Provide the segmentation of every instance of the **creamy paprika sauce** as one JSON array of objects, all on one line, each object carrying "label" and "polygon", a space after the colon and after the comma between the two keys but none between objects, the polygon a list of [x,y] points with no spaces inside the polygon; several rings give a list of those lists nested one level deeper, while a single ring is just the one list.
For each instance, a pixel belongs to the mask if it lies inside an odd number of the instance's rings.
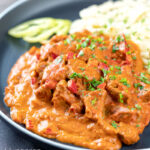
[{"label": "creamy paprika sauce", "polygon": [[88,148],[105,150],[110,149],[120,149],[123,143],[128,145],[136,143],[140,139],[139,136],[143,131],[144,128],[149,124],[150,116],[150,76],[145,69],[141,59],[139,47],[131,41],[126,39],[125,35],[123,34],[113,37],[99,33],[91,33],[86,30],[85,31],[65,36],[55,36],[49,41],[50,42],[40,47],[42,48],[33,47],[27,52],[21,56],[10,72],[8,79],[8,85],[5,90],[5,102],[11,109],[11,116],[14,121],[25,125],[27,129],[47,138],[54,138],[62,142],[69,143]]}]

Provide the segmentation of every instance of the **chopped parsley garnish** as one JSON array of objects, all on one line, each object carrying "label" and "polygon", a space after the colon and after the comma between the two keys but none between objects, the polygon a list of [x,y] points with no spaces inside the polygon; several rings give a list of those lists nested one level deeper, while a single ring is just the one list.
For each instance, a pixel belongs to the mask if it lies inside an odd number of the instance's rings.
[{"label": "chopped parsley garnish", "polygon": [[138,89],[139,88],[141,90],[145,87],[143,86],[139,83],[134,83],[134,87]]},{"label": "chopped parsley garnish", "polygon": [[86,69],[81,67],[80,66],[80,70],[84,71]]},{"label": "chopped parsley garnish", "polygon": [[72,40],[74,40],[76,35],[74,34],[72,34],[71,37]]},{"label": "chopped parsley garnish", "polygon": [[112,121],[111,124],[116,130],[118,126],[119,127],[115,121]]},{"label": "chopped parsley garnish", "polygon": [[130,55],[131,53],[131,51],[128,51],[127,54]]},{"label": "chopped parsley garnish", "polygon": [[119,47],[114,44],[112,48],[112,52],[115,53],[118,49],[119,51]]},{"label": "chopped parsley garnish", "polygon": [[146,19],[144,18],[142,18],[141,21],[141,23],[144,23]]},{"label": "chopped parsley garnish", "polygon": [[116,69],[121,70],[121,67],[119,66],[115,66]]},{"label": "chopped parsley garnish", "polygon": [[123,99],[123,94],[121,92],[119,95],[119,100],[122,104],[124,102]]},{"label": "chopped parsley garnish", "polygon": [[121,70],[117,72],[114,73],[118,74],[121,74],[122,73]]},{"label": "chopped parsley garnish", "polygon": [[123,36],[119,35],[118,35],[116,39],[116,42],[119,43],[124,41],[124,40]]},{"label": "chopped parsley garnish", "polygon": [[109,20],[108,20],[111,25],[114,21],[114,19],[113,18],[109,18]]},{"label": "chopped parsley garnish", "polygon": [[122,78],[120,81],[120,83],[121,83],[126,86],[129,87],[131,86],[129,85],[126,78]]},{"label": "chopped parsley garnish", "polygon": [[81,45],[82,48],[88,47],[87,46],[89,42],[89,39],[87,38]]},{"label": "chopped parsley garnish", "polygon": [[79,56],[84,56],[84,52],[81,50],[78,55]]},{"label": "chopped parsley garnish", "polygon": [[95,58],[96,57],[95,54],[92,54],[92,58]]},{"label": "chopped parsley garnish", "polygon": [[103,75],[105,77],[106,77],[109,71],[104,69],[102,69]]},{"label": "chopped parsley garnish", "polygon": [[78,45],[77,43],[76,48],[78,51],[81,47],[81,45],[79,44]]},{"label": "chopped parsley garnish", "polygon": [[82,78],[82,75],[78,73],[74,72],[70,77],[72,79],[77,78],[75,77]]},{"label": "chopped parsley garnish", "polygon": [[109,78],[111,80],[115,80],[116,78],[116,76],[114,75],[110,75]]},{"label": "chopped parsley garnish", "polygon": [[71,41],[69,39],[65,39],[67,40],[64,40],[64,44],[67,45],[67,44],[71,44]]},{"label": "chopped parsley garnish", "polygon": [[105,46],[99,47],[100,51],[101,49],[102,51],[107,49],[107,47]]},{"label": "chopped parsley garnish", "polygon": [[114,69],[114,68],[111,64],[110,66],[110,70],[113,71]]},{"label": "chopped parsley garnish", "polygon": [[91,104],[94,105],[95,105],[95,104],[97,100],[96,96],[92,101],[91,99]]},{"label": "chopped parsley garnish", "polygon": [[94,79],[91,81],[89,81],[91,85],[95,88],[100,84],[101,84],[101,81],[98,81]]},{"label": "chopped parsley garnish", "polygon": [[133,56],[132,59],[135,60],[136,60],[136,56]]},{"label": "chopped parsley garnish", "polygon": [[94,50],[96,46],[96,44],[95,46],[92,42],[91,45],[88,47],[92,50]]},{"label": "chopped parsley garnish", "polygon": [[123,21],[125,25],[128,21],[128,18],[126,18],[123,20]]},{"label": "chopped parsley garnish", "polygon": [[145,75],[145,73],[141,73],[139,77],[138,75],[137,78],[138,78],[142,81],[141,82],[147,83],[145,84],[150,84],[150,80],[148,80],[148,79]]},{"label": "chopped parsley garnish", "polygon": [[106,23],[103,27],[106,28],[108,27]]},{"label": "chopped parsley garnish", "polygon": [[103,41],[103,37],[102,39],[101,37],[96,40],[101,44]]},{"label": "chopped parsley garnish", "polygon": [[136,124],[136,127],[140,127],[140,125],[138,124]]},{"label": "chopped parsley garnish", "polygon": [[141,110],[141,106],[137,104],[135,104],[135,108],[138,110]]}]

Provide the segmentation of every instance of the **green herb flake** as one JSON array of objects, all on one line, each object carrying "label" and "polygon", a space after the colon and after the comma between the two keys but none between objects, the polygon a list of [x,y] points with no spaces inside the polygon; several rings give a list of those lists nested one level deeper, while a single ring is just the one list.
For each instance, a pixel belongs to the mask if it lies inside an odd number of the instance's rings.
[{"label": "green herb flake", "polygon": [[75,73],[71,74],[70,78],[73,79],[77,77],[80,78],[82,78],[82,75],[78,73],[74,72]]},{"label": "green herb flake", "polygon": [[112,121],[111,124],[116,130],[118,126],[119,127],[115,121]]},{"label": "green herb flake", "polygon": [[123,99],[123,94],[121,92],[119,95],[119,100],[122,104],[124,102]]},{"label": "green herb flake", "polygon": [[137,90],[139,87],[140,90],[144,89],[144,85],[143,87],[140,83],[134,83],[134,86]]},{"label": "green herb flake", "polygon": [[103,37],[102,39],[101,37],[96,40],[101,44],[103,41]]},{"label": "green herb flake", "polygon": [[78,45],[77,43],[76,48],[78,51],[81,47],[81,45],[79,44]]},{"label": "green herb flake", "polygon": [[131,86],[129,85],[126,78],[122,78],[120,81],[120,83],[121,83],[126,86],[129,87]]},{"label": "green herb flake", "polygon": [[138,124],[136,124],[136,127],[140,127],[140,125]]},{"label": "green herb flake", "polygon": [[121,67],[119,66],[115,66],[116,69],[121,70]]},{"label": "green herb flake", "polygon": [[100,49],[102,51],[107,49],[107,47],[105,46],[101,46],[103,47],[99,47],[99,51]]},{"label": "green herb flake", "polygon": [[72,34],[71,37],[72,40],[74,40],[76,35],[74,34]]},{"label": "green herb flake", "polygon": [[110,70],[113,71],[114,69],[114,68],[111,64],[110,66]]},{"label": "green herb flake", "polygon": [[109,18],[108,20],[111,25],[114,21],[114,19],[113,18]]},{"label": "green herb flake", "polygon": [[80,66],[80,70],[84,71],[86,69],[81,67]]},{"label": "green herb flake", "polygon": [[132,107],[131,110],[135,110],[137,108]]},{"label": "green herb flake", "polygon": [[146,19],[144,18],[142,18],[141,21],[141,23],[144,23]]},{"label": "green herb flake", "polygon": [[121,74],[122,73],[121,70],[117,72],[114,73],[118,74]]},{"label": "green herb flake", "polygon": [[112,48],[112,52],[115,53],[118,49],[119,51],[119,47],[114,44]]},{"label": "green herb flake", "polygon": [[108,27],[106,23],[103,27],[106,29]]},{"label": "green herb flake", "polygon": [[136,56],[133,56],[132,59],[135,60],[136,60]]},{"label": "green herb flake", "polygon": [[105,69],[102,69],[102,70],[104,77],[106,77],[109,71]]},{"label": "green herb flake", "polygon": [[109,78],[111,80],[115,80],[116,78],[116,76],[114,75],[110,75]]},{"label": "green herb flake", "polygon": [[138,110],[141,110],[141,106],[137,104],[135,104],[135,108]]},{"label": "green herb flake", "polygon": [[82,48],[88,47],[87,46],[90,40],[88,37],[81,45]]},{"label": "green herb flake", "polygon": [[88,47],[92,50],[94,50],[96,46],[95,45],[91,43],[92,44]]},{"label": "green herb flake", "polygon": [[92,54],[92,58],[96,58],[95,54]]},{"label": "green herb flake", "polygon": [[145,75],[145,73],[141,73],[140,76],[136,76],[141,80],[141,82],[147,83],[145,84],[150,84],[150,80],[148,80],[148,79]]},{"label": "green herb flake", "polygon": [[84,52],[81,50],[78,55],[79,56],[84,56]]},{"label": "green herb flake", "polygon": [[124,25],[125,24],[128,22],[128,18],[125,18],[123,21]]},{"label": "green herb flake", "polygon": [[94,105],[96,104],[97,98],[95,97],[92,101],[91,99],[91,104]]},{"label": "green herb flake", "polygon": [[128,51],[127,54],[130,55],[131,53],[131,51]]},{"label": "green herb flake", "polygon": [[124,38],[120,35],[118,35],[116,39],[116,42],[119,43],[124,41]]}]

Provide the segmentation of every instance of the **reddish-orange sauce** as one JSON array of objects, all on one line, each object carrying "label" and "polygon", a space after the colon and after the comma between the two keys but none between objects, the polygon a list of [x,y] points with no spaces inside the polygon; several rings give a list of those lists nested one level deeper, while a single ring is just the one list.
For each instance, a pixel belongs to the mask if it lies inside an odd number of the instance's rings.
[{"label": "reddish-orange sauce", "polygon": [[5,90],[5,101],[8,106],[11,107],[11,116],[14,121],[25,125],[27,129],[47,138],[55,138],[60,141],[77,145],[93,149],[98,149],[102,150],[111,149],[120,149],[123,142],[124,143],[129,145],[135,143],[139,140],[139,134],[141,134],[146,125],[148,125],[150,117],[150,77],[143,65],[140,55],[139,47],[131,41],[127,40],[126,39],[124,34],[113,37],[96,33],[92,33],[85,31],[80,33],[76,33],[72,35],[64,36],[55,36],[45,45],[40,48],[33,47],[21,57],[19,59],[12,69],[8,79],[8,85]]}]

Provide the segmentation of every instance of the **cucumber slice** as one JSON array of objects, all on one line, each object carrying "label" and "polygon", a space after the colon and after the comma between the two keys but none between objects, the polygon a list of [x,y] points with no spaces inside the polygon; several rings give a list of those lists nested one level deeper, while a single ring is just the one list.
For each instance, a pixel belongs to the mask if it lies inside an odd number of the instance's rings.
[{"label": "cucumber slice", "polygon": [[71,21],[66,20],[62,20],[60,19],[56,21],[58,23],[54,25],[56,26],[55,27],[46,29],[47,30],[42,30],[40,33],[35,36],[27,36],[23,38],[24,40],[30,43],[34,43],[38,42],[43,43],[43,41],[47,41],[51,35],[52,36],[54,34],[60,35],[61,34],[67,34],[70,28],[71,23],[69,22]]},{"label": "cucumber slice", "polygon": [[48,17],[46,17],[44,18],[34,19],[23,23],[9,30],[8,33],[11,36],[17,38],[22,38],[26,41],[30,43],[33,43],[47,41],[51,35],[52,36],[54,34],[60,35],[61,34],[67,34],[70,28],[71,24],[72,23],[68,20],[60,19],[56,19]]}]

